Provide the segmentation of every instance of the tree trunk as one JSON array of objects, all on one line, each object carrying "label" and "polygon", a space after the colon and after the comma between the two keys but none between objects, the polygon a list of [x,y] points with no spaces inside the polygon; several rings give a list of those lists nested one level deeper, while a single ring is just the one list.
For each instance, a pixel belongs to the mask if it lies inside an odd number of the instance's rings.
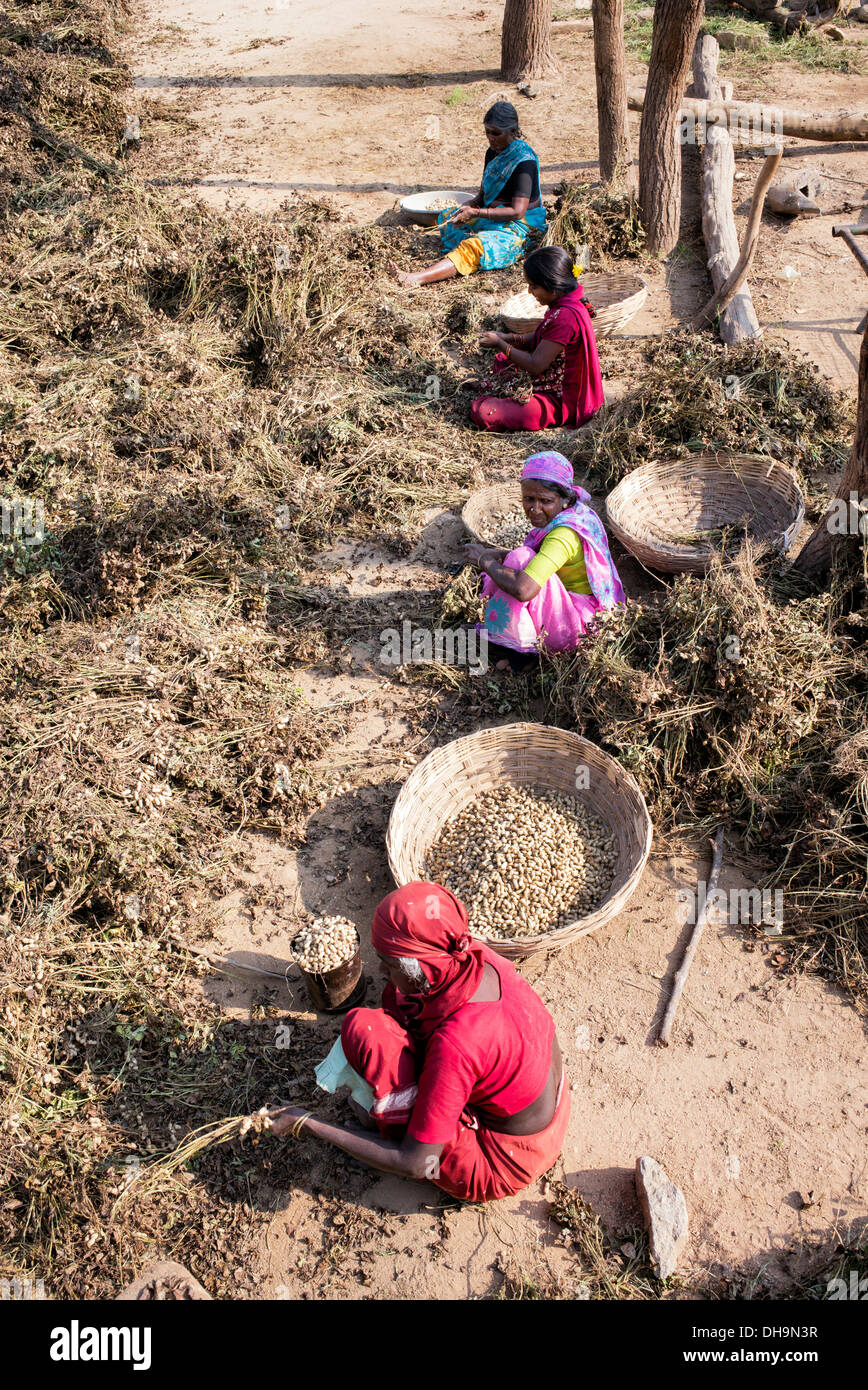
[{"label": "tree trunk", "polygon": [[[848,504],[846,510],[849,520],[852,509],[848,506],[852,493],[861,501],[868,498],[868,323],[862,337],[859,371],[857,417],[855,433],[850,456],[835,497]],[[829,568],[833,557],[833,546],[839,536],[847,538],[851,544],[858,536],[858,523],[855,531],[843,531],[839,525],[830,525],[830,522],[837,521],[844,509],[840,504],[837,508],[833,506],[815,529],[794,563],[795,570],[817,577]]]},{"label": "tree trunk", "polygon": [[631,160],[626,91],[623,0],[593,0],[592,8],[597,100],[599,153],[601,177],[604,183],[616,186],[625,183]]},{"label": "tree trunk", "polygon": [[506,0],[502,29],[501,58],[501,78],[512,82],[527,78],[540,78],[553,75],[559,70],[551,46],[552,0]]},{"label": "tree trunk", "polygon": [[[701,184],[702,226],[707,252],[707,261],[714,289],[719,291],[730,277],[739,258],[739,247],[732,202],[735,161],[733,146],[725,126],[715,124],[708,129],[701,157]],[[744,284],[720,315],[719,331],[722,341],[729,345],[760,336],[760,329],[749,288]],[[703,34],[697,39],[693,61],[694,85],[697,97],[717,107],[723,101],[717,71],[720,46],[711,34]]]},{"label": "tree trunk", "polygon": [[684,85],[705,0],[656,0],[649,71],[640,130],[639,163],[639,203],[649,251],[656,255],[666,255],[678,242],[681,204],[681,160],[679,112]]}]

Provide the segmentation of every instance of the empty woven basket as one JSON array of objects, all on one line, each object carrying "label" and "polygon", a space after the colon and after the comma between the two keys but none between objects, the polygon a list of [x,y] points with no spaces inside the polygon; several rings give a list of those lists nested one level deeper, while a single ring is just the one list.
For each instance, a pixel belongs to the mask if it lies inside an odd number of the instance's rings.
[{"label": "empty woven basket", "polygon": [[[717,549],[721,538],[712,534],[730,526],[740,532],[746,528],[752,538],[776,544],[788,550],[804,521],[804,503],[795,472],[776,460],[722,452],[718,454],[699,453],[686,458],[642,465],[628,474],[607,498],[607,525],[623,546],[645,565],[657,571],[704,573]],[[711,532],[708,541],[700,534]]]},{"label": "empty woven basket", "polygon": [[[644,304],[647,293],[647,283],[639,276],[632,273],[587,273],[581,277],[581,283],[589,301],[597,312],[592,321],[597,338],[605,337],[626,324]],[[546,310],[526,292],[507,301],[500,311],[508,331],[516,333],[529,333],[537,328]]]},{"label": "empty woven basket", "polygon": [[[592,743],[571,732],[535,723],[521,723],[481,731],[434,750],[413,770],[401,790],[391,812],[386,842],[389,867],[398,886],[427,877],[426,856],[446,823],[482,793],[507,785],[527,786],[576,797],[603,820],[616,841],[618,852],[613,881],[604,901],[592,912],[551,932],[517,939],[485,938],[497,953],[514,959],[561,948],[618,915],[637,887],[650,852],[653,830],[639,784],[616,761]],[[578,767],[587,767],[587,790],[576,790]]]}]

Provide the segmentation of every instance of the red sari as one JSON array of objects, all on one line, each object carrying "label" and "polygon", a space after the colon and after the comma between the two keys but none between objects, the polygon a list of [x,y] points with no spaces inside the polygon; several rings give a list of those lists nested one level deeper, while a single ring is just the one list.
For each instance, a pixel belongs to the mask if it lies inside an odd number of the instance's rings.
[{"label": "red sari", "polygon": [[[562,343],[563,349],[543,375],[534,378],[533,393],[528,401],[521,402],[497,396],[486,396],[473,400],[470,416],[478,426],[490,430],[535,430],[556,427],[577,428],[593,416],[605,403],[596,340],[591,319],[593,310],[586,300],[581,284],[576,289],[564,296],[548,309],[541,323],[535,331],[529,351],[533,353],[542,340]],[[511,365],[504,354],[497,354],[495,370],[507,370]]]},{"label": "red sari", "polygon": [[[432,883],[413,883],[388,896],[377,910],[372,936],[378,954],[418,958],[431,987],[426,994],[406,998],[387,985],[381,1009],[356,1009],[347,1014],[341,1036],[346,1061],[371,1085],[375,1098],[371,1113],[382,1135],[399,1141],[406,1132],[421,1143],[444,1145],[432,1182],[454,1196],[469,1201],[485,1201],[516,1193],[550,1168],[560,1153],[569,1116],[569,1087],[562,1081],[552,1122],[541,1133],[516,1137],[488,1127],[486,1121],[510,1117],[534,1102],[543,1091],[551,1065],[554,1023],[538,996],[511,964],[468,935],[466,910],[452,894]],[[500,982],[500,1000],[471,1003],[486,963],[493,965]]]}]

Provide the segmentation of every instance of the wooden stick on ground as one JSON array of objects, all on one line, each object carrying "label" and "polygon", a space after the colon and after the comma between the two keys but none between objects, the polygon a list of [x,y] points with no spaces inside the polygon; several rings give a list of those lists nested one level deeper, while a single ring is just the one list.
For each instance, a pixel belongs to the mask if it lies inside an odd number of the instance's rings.
[{"label": "wooden stick on ground", "polygon": [[713,853],[712,866],[703,903],[699,911],[684,957],[675,977],[671,996],[662,1023],[657,1041],[657,1046],[668,1046],[678,1004],[696,951],[707,921],[708,907],[716,887],[721,868],[723,847],[724,831],[722,826],[717,829],[713,843]]},{"label": "wooden stick on ground", "polygon": [[758,176],[738,259],[731,274],[692,321],[691,327],[698,329],[718,312],[722,313],[733,299],[746,277],[756,249],[766,194],[783,154],[782,146],[778,146],[766,159]]}]

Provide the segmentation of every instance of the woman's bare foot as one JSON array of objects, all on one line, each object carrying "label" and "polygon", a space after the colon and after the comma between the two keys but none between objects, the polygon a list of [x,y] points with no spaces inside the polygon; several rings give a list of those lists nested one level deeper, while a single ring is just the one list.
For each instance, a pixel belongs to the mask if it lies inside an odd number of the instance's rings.
[{"label": "woman's bare foot", "polygon": [[389,268],[390,274],[403,286],[409,288],[414,288],[419,286],[421,282],[420,274],[401,270],[395,262],[389,262]]}]

